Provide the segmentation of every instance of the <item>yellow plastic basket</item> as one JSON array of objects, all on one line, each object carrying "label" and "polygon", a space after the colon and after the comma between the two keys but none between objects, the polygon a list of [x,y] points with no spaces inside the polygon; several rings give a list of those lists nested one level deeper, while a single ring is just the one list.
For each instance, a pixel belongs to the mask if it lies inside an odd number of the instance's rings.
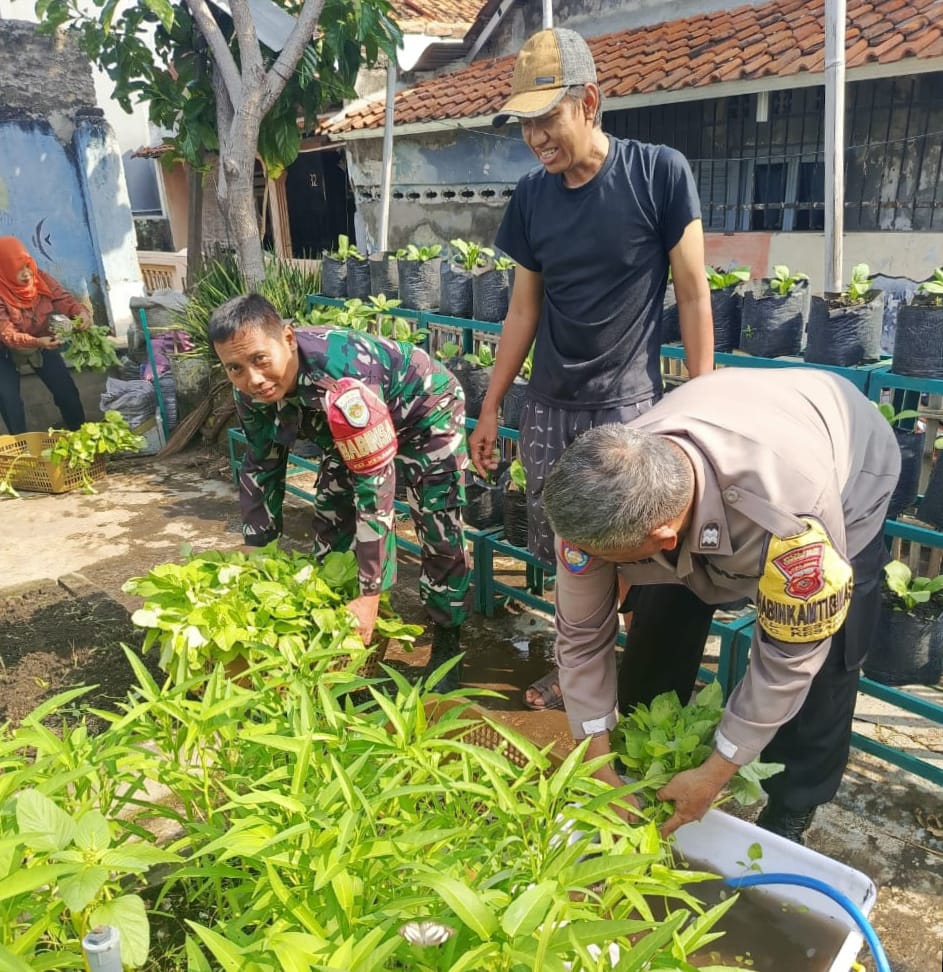
[{"label": "yellow plastic basket", "polygon": [[[55,465],[41,454],[52,447],[59,437],[42,432],[32,432],[19,435],[0,436],[0,481],[6,480],[9,475],[9,484],[16,490],[31,491],[55,494],[71,491],[83,485],[83,475],[81,470],[71,469],[64,463]],[[88,478],[94,481],[103,478],[106,473],[104,456],[98,456],[88,471]]]}]

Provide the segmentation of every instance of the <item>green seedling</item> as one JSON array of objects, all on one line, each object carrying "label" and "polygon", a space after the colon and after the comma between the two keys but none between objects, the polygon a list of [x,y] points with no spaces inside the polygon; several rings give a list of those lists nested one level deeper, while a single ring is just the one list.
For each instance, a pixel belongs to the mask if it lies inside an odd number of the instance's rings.
[{"label": "green seedling", "polygon": [[782,265],[776,265],[773,269],[773,276],[769,281],[769,287],[772,292],[779,296],[788,296],[799,283],[808,279],[807,275],[803,273],[790,274],[788,266]]},{"label": "green seedling", "polygon": [[438,257],[441,253],[442,247],[440,244],[436,244],[420,246],[410,243],[407,246],[396,251],[396,259],[417,262],[426,262]]},{"label": "green seedling", "polygon": [[464,355],[464,359],[471,364],[475,366],[485,368],[493,366],[495,360],[495,356],[491,347],[487,344],[481,343],[477,353],[469,353]]},{"label": "green seedling", "polygon": [[348,236],[341,233],[338,237],[338,243],[334,250],[329,251],[328,256],[337,261],[346,261],[349,257],[361,261],[367,259],[350,240]]},{"label": "green seedling", "polygon": [[494,264],[495,269],[499,271],[511,271],[516,265],[514,260],[506,256],[502,256],[495,259]]},{"label": "green seedling", "polygon": [[919,606],[928,604],[932,601],[943,603],[943,596],[938,596],[943,589],[943,574],[932,577],[913,576],[911,569],[903,562],[895,560],[884,566],[887,589],[897,597],[893,603],[894,611],[910,612]]},{"label": "green seedling", "polygon": [[733,287],[750,279],[750,267],[742,266],[725,272],[707,265],[705,272],[710,290],[719,290]]},{"label": "green seedling", "polygon": [[845,299],[850,303],[863,303],[871,289],[869,264],[861,263],[853,267],[849,282],[844,293]]},{"label": "green seedling", "polygon": [[463,270],[470,271],[485,266],[489,257],[494,257],[494,250],[481,244],[456,238],[449,242],[454,251],[452,262]]},{"label": "green seedling", "polygon": [[508,490],[514,492],[525,492],[527,482],[525,469],[520,459],[515,458],[510,464],[508,472],[509,472]]}]

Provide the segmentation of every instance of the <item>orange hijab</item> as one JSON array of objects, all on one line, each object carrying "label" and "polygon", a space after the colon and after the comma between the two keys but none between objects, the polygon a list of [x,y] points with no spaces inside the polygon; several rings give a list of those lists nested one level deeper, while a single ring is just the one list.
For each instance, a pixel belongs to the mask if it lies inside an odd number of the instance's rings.
[{"label": "orange hijab", "polygon": [[[0,300],[10,308],[25,308],[31,306],[39,294],[51,297],[51,292],[45,281],[40,276],[35,262],[25,246],[14,236],[0,237]],[[25,266],[32,270],[33,280],[28,284],[18,283],[17,276]]]}]

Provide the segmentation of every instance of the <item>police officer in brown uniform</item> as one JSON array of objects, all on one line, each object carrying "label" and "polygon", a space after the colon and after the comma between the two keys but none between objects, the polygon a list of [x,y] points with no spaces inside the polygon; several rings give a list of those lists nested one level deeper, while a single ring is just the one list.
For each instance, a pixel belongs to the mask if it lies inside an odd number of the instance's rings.
[{"label": "police officer in brown uniform", "polygon": [[[817,806],[834,798],[847,761],[859,670],[876,628],[882,567],[888,559],[882,533],[888,503],[900,471],[899,448],[887,422],[860,392],[839,376],[811,370],[763,371],[728,367],[680,388],[628,425],[593,428],[570,445],[546,482],[545,508],[557,536],[556,650],[561,686],[574,737],[592,736],[589,757],[609,752],[609,733],[621,712],[674,688],[684,702],[690,697],[715,606],[748,596],[757,606],[749,669],[729,699],[715,737],[715,751],[700,768],[679,773],[658,795],[676,805],[665,832],[702,816],[737,767],[758,757],[786,764],[785,771],[764,783],[769,798],[758,823],[799,842]],[[632,587],[623,609],[634,613],[618,681],[613,647],[618,628],[617,575]],[[600,773],[615,786],[621,782],[610,764]]]}]

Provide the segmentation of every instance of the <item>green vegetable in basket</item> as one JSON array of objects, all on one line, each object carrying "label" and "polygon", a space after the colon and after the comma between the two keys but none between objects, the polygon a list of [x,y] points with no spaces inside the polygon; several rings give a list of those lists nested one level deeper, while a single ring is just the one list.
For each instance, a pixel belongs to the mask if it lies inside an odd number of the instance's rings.
[{"label": "green vegetable in basket", "polygon": [[53,324],[52,329],[54,336],[64,342],[63,359],[77,372],[92,370],[103,370],[120,364],[115,348],[109,339],[110,333],[108,327],[92,325],[81,330],[75,326],[77,319],[71,321],[61,320]]},{"label": "green vegetable in basket", "polygon": [[[713,751],[712,739],[723,712],[723,698],[719,683],[714,681],[701,690],[690,704],[682,706],[676,693],[672,691],[656,696],[648,706],[641,704],[630,714],[620,719],[611,735],[611,744],[629,775],[643,782],[654,803],[656,793],[680,772],[699,767]],[[730,795],[742,805],[750,805],[762,796],[760,781],[781,772],[784,764],[755,761],[740,768],[728,783]],[[663,802],[655,808],[655,820],[659,825],[671,816],[673,809],[671,803]]]},{"label": "green vegetable in basket", "polygon": [[94,493],[90,472],[95,461],[99,456],[115,454],[121,452],[137,452],[144,448],[147,440],[133,432],[119,411],[107,411],[102,422],[85,422],[78,430],[70,431],[50,429],[49,434],[56,437],[55,443],[45,456],[55,465],[65,463],[68,469],[78,471],[82,474],[84,491]]}]

